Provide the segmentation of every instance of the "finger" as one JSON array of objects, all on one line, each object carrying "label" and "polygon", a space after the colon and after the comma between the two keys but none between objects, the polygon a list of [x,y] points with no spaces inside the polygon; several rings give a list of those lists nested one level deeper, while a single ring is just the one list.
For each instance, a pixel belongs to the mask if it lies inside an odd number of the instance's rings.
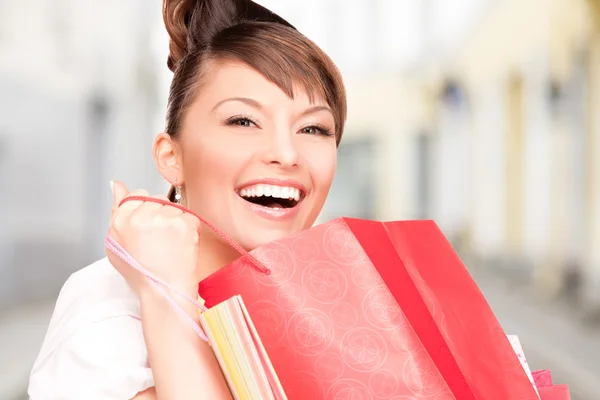
[{"label": "finger", "polygon": [[170,204],[172,204],[171,203],[167,197],[163,194],[156,194],[149,197],[153,199],[159,200],[161,205]]},{"label": "finger", "polygon": [[112,212],[113,216],[119,206],[121,202],[129,193],[129,191],[124,183],[114,180],[116,181],[111,181],[111,188],[113,195],[113,201]]},{"label": "finger", "polygon": [[181,216],[184,212],[180,209],[176,207],[169,205],[164,205],[161,210],[161,215],[165,217],[166,218],[170,218],[177,217]]},{"label": "finger", "polygon": [[[119,207],[120,212],[124,215],[131,215],[131,213],[141,206],[144,202],[140,200],[132,200],[124,203]],[[142,189],[138,189],[126,195],[123,200],[127,198],[137,196],[148,197],[149,195],[148,191]]]},{"label": "finger", "polygon": [[183,213],[182,217],[188,226],[194,230],[200,232],[201,224],[201,222],[199,218],[194,215],[190,213]]},{"label": "finger", "polygon": [[143,224],[152,220],[160,211],[163,207],[163,204],[147,201],[146,201],[133,210],[131,214],[131,219],[132,223],[137,224]]}]

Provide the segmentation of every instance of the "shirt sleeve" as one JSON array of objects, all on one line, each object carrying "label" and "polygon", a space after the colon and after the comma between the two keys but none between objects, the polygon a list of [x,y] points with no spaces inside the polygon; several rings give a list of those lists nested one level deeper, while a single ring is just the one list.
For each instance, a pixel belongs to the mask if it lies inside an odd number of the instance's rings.
[{"label": "shirt sleeve", "polygon": [[154,386],[153,376],[147,361],[147,353],[144,342],[141,321],[129,315],[116,315],[80,326],[69,337],[65,339],[42,360],[34,366],[30,378],[28,393],[31,400],[60,399],[118,400],[131,399],[140,392]]},{"label": "shirt sleeve", "polygon": [[40,351],[31,371],[28,392],[31,400],[128,400],[154,385],[153,375],[149,365],[142,327],[138,298],[120,274],[119,274],[105,258],[76,272],[67,280],[60,293]]}]

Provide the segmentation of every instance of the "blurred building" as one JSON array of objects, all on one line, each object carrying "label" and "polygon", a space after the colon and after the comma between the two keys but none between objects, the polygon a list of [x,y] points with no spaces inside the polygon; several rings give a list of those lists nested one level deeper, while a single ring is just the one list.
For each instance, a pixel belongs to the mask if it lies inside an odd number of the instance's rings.
[{"label": "blurred building", "polygon": [[[533,277],[534,282],[544,295],[579,294],[588,305],[599,304],[595,294],[600,293],[600,281],[599,242],[598,199],[600,163],[598,117],[600,113],[599,93],[598,38],[597,1],[533,0],[526,1],[506,0],[491,5],[457,52],[452,53],[439,70],[437,90],[440,94],[434,131],[439,143],[467,149],[463,154],[467,160],[466,175],[470,184],[468,212],[463,221],[471,252],[484,259],[496,261]],[[437,188],[451,191],[458,183],[443,172],[447,165],[439,171]],[[448,107],[457,101],[455,96],[448,96],[448,85],[456,85],[465,102],[448,113]],[[468,139],[454,136],[450,128],[457,119]],[[441,215],[437,215],[441,224],[454,222]],[[449,199],[448,194],[438,193],[442,201]]]},{"label": "blurred building", "polygon": [[[600,6],[597,0],[452,0],[313,0],[281,2],[262,0],[263,4],[287,18],[331,55],[346,77],[350,113],[339,156],[338,174],[320,220],[343,215],[381,219],[434,218],[462,253],[484,263],[504,266],[534,280],[545,294],[583,293],[586,304],[600,304],[600,248],[593,243],[600,243]],[[109,179],[121,179],[129,185],[159,191],[165,188],[152,162],[150,149],[154,135],[162,128],[169,75],[165,65],[167,43],[160,15],[160,2],[81,2],[63,0],[47,3],[37,1],[34,13],[31,3],[3,2],[0,17],[0,182],[3,188],[0,257],[0,308],[53,295],[69,273],[102,255],[102,241],[110,209]]]},{"label": "blurred building", "polygon": [[342,215],[366,218],[389,219],[430,218],[434,200],[431,167],[436,158],[429,152],[431,133],[427,123],[433,116],[431,96],[421,85],[422,66],[428,65],[441,48],[455,46],[477,15],[484,2],[477,0],[458,0],[451,2],[439,0],[353,0],[344,7],[330,6],[322,20],[347,21],[337,26],[330,27],[321,40],[314,38],[332,57],[342,71],[347,86],[349,107],[345,135],[338,153],[338,170],[330,196],[321,216],[321,221]]},{"label": "blurred building", "polygon": [[[103,254],[102,238],[108,225],[111,202],[109,179],[121,179],[131,185],[157,189],[161,187],[151,157],[151,146],[154,135],[162,128],[164,80],[159,71],[166,70],[167,46],[162,34],[159,0],[150,8],[147,0],[88,2],[70,0],[42,1],[2,1],[0,16],[0,181],[2,196],[0,234],[0,310],[26,302],[53,297],[68,275]],[[157,52],[157,40],[161,40],[162,53]]]},{"label": "blurred building", "polygon": [[[475,1],[452,4],[463,12],[462,18],[436,1],[422,2],[418,12],[423,22],[421,49],[417,60],[399,65],[395,72],[373,74],[356,80],[348,79],[350,110],[345,143],[340,150],[340,188],[334,186],[328,215],[352,215],[369,218],[433,218],[471,264],[503,267],[513,274],[532,281],[544,296],[566,294],[592,309],[600,305],[600,183],[600,3],[592,0],[505,0],[499,2]],[[438,34],[446,19],[463,29]]]}]

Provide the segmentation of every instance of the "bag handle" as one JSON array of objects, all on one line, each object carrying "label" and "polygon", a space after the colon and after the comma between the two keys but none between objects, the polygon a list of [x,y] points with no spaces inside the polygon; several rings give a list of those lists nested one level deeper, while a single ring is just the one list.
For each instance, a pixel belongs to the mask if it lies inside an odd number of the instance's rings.
[{"label": "bag handle", "polygon": [[209,342],[207,335],[202,329],[168,294],[164,288],[168,289],[174,293],[180,296],[203,311],[208,309],[196,300],[174,288],[163,280],[155,276],[141,266],[133,256],[129,253],[109,234],[105,237],[105,244],[108,249],[120,258],[126,263],[146,277],[150,283],[171,305],[188,323],[199,337],[204,341]]},{"label": "bag handle", "polygon": [[169,201],[157,198],[142,196],[130,196],[122,200],[119,206],[129,201],[135,201],[152,202],[168,206],[174,207],[184,212],[195,216],[204,224],[210,228],[220,237],[228,243],[233,248],[241,254],[245,258],[249,260],[251,264],[261,272],[267,275],[271,275],[271,270],[265,266],[258,260],[219,228],[194,212],[176,203],[173,203]]},{"label": "bag handle", "polygon": [[[147,278],[152,286],[158,291],[187,322],[201,339],[210,344],[210,342],[206,334],[196,321],[192,318],[170,297],[165,288],[183,298],[203,311],[208,310],[205,306],[186,294],[179,291],[165,281],[149,272],[137,262],[133,256],[125,249],[108,233],[105,239],[105,247],[123,260],[127,264],[139,272]],[[227,242],[261,272],[268,275],[272,272],[253,256],[217,227],[192,211],[178,204],[168,201],[156,198],[143,196],[132,196],[124,198],[119,205],[120,206],[128,201],[137,201],[152,202],[177,208],[195,216],[203,223],[217,233],[221,238]]]}]

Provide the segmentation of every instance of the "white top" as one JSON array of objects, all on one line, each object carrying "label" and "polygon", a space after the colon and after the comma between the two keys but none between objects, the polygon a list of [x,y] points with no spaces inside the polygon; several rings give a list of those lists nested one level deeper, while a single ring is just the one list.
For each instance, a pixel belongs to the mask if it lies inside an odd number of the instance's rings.
[{"label": "white top", "polygon": [[124,400],[133,398],[136,394],[154,386],[153,376],[148,364],[147,353],[143,336],[138,298],[123,277],[113,268],[108,259],[104,258],[73,274],[62,288],[40,352],[31,372],[28,393],[31,400],[113,400]]}]

